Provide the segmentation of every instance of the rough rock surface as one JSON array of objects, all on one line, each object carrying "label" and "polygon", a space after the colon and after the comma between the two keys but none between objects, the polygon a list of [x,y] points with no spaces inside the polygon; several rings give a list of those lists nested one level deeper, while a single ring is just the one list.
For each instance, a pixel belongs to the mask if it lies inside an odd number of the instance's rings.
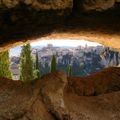
[{"label": "rough rock surface", "polygon": [[30,120],[28,119],[37,120],[41,120],[39,119],[46,120],[52,120],[51,117],[51,115],[49,115],[40,97],[39,92],[40,92],[39,90],[40,88],[39,87],[40,85],[36,83],[37,84],[30,84],[26,85],[20,82],[14,82],[10,80],[7,80],[3,78],[1,78],[0,81],[0,88],[1,86],[0,93],[0,120],[9,120],[7,119],[14,120]]},{"label": "rough rock surface", "polygon": [[93,74],[89,76],[84,77],[80,77],[68,78],[70,86],[71,86],[70,89],[75,93],[79,95],[88,96],[92,95],[95,96],[101,94],[110,93],[112,91],[119,91],[120,89],[120,75],[119,68],[108,68],[110,69],[105,69],[99,72]]},{"label": "rough rock surface", "polygon": [[55,9],[59,9],[72,8],[73,6],[74,1],[75,1],[79,4],[78,7],[80,4],[80,8],[83,4],[84,9],[87,10],[96,10],[100,11],[108,9],[112,7],[114,7],[114,6],[116,2],[120,2],[119,0],[1,0],[0,2],[0,6],[5,6],[9,8],[15,7],[15,6],[20,4],[21,3],[25,3],[23,4],[29,5],[36,9],[40,10],[43,9],[41,10]]},{"label": "rough rock surface", "polygon": [[[54,39],[58,38],[58,37],[62,39],[66,38],[71,39],[83,39],[100,42],[101,43],[107,46],[113,47],[120,50],[120,38],[119,40],[120,34],[120,23],[119,25],[120,17],[120,1],[118,0],[0,0],[0,51],[2,51],[23,43],[38,39],[50,39],[50,38]],[[86,12],[82,12],[82,9],[86,10],[84,11]],[[102,12],[97,12],[100,11]]]},{"label": "rough rock surface", "polygon": [[31,5],[29,6],[32,7],[38,10],[47,10],[52,9],[56,10],[57,9],[61,9],[72,8],[72,2],[73,4],[72,0],[21,0],[23,1],[19,0],[1,0],[0,5],[3,6],[3,5],[7,7],[7,8],[11,8],[15,7],[21,3],[23,3],[27,5]]},{"label": "rough rock surface", "polygon": [[68,94],[66,95],[65,93],[65,102],[66,106],[69,111],[70,117],[71,115],[71,120],[119,120],[120,118],[120,103],[119,105],[120,97],[120,92],[114,92],[116,93],[111,93],[98,96],[92,97],[94,96],[85,97],[87,96],[79,96],[72,94]]},{"label": "rough rock surface", "polygon": [[67,77],[65,73],[63,72],[57,72],[53,74],[55,75],[51,76],[50,74],[47,76],[43,77],[44,82],[41,83],[41,93],[43,97],[44,102],[47,106],[49,110],[50,113],[54,115],[57,119],[64,120],[65,118],[66,116],[67,118],[67,112],[68,112],[64,103],[64,99],[63,101],[64,95],[64,89],[67,84]]},{"label": "rough rock surface", "polygon": [[[76,92],[71,92],[70,85],[67,79],[66,73],[59,71],[56,72],[51,74],[49,74],[41,78],[41,80],[38,80],[32,83],[26,84],[24,84],[18,81],[14,81],[8,80],[4,78],[0,78],[0,120],[54,120],[106,120],[119,120],[120,118],[120,93],[118,88],[116,92],[115,93],[113,89],[111,89],[111,93],[107,93],[105,89],[104,89],[103,90],[100,95],[94,96],[93,97],[90,93],[89,95],[91,96],[79,96],[81,95],[74,93]],[[103,71],[99,73],[100,77],[102,75],[103,80],[106,81],[111,81],[109,85],[107,84],[99,84],[99,86],[94,86],[100,88],[98,87],[104,86],[104,88],[113,88],[111,87],[118,85],[120,77],[118,73],[119,70],[120,72],[120,68],[109,68],[111,69],[106,69],[103,73]],[[113,70],[117,71],[112,75],[113,77],[109,77],[107,78],[103,75],[113,72]],[[101,80],[97,78],[99,77],[95,77],[94,81],[98,82]],[[97,75],[95,74],[91,76],[91,81],[92,79],[94,78],[92,77]],[[82,80],[87,82],[87,79],[83,78]],[[77,85],[75,85],[77,86],[73,85],[73,87],[81,87]],[[119,79],[114,79],[114,77],[117,77]],[[102,94],[104,90],[106,94]],[[78,79],[78,83],[80,82]],[[114,83],[113,85],[112,83],[113,81]],[[104,82],[107,83],[109,82]]]},{"label": "rough rock surface", "polygon": [[114,7],[115,1],[116,0],[84,0],[83,5],[84,10],[88,11],[92,10],[101,11]]}]

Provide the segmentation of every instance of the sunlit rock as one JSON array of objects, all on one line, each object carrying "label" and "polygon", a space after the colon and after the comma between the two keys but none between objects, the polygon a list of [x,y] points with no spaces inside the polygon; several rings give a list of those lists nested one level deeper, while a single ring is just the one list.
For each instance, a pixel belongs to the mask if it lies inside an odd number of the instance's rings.
[{"label": "sunlit rock", "polygon": [[115,1],[116,0],[84,0],[83,5],[85,11],[89,11],[92,10],[101,11],[106,10],[110,8],[114,7]]},{"label": "sunlit rock", "polygon": [[23,1],[17,0],[3,0],[3,2],[1,2],[1,6],[4,5],[9,8],[15,7],[15,6],[20,4],[21,3],[25,3],[23,4],[29,5],[34,8],[38,10],[47,10],[51,9],[55,10],[60,9],[67,9],[67,8],[71,9],[72,8],[72,4],[73,4],[72,0],[50,0],[46,1],[40,0],[27,0]]},{"label": "sunlit rock", "polygon": [[1,2],[1,6],[4,5],[9,8],[15,7],[15,6],[19,4],[19,0],[4,0]]}]

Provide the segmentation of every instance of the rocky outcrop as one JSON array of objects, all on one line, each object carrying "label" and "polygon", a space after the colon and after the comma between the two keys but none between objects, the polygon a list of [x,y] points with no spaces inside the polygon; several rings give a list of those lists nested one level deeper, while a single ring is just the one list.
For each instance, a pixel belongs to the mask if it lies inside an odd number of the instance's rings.
[{"label": "rocky outcrop", "polygon": [[65,119],[67,114],[67,110],[65,106],[63,98],[64,96],[64,87],[66,86],[67,82],[67,76],[62,72],[56,72],[56,73],[45,76],[40,80],[33,83],[25,84],[24,84],[20,82],[8,80],[4,78],[1,78],[0,81],[0,104],[0,120],[4,120],[8,119],[15,120],[53,120],[57,119],[61,120]]},{"label": "rocky outcrop", "polygon": [[28,119],[37,120],[41,120],[39,119],[46,120],[53,120],[50,114],[48,114],[47,110],[41,99],[40,94],[39,96],[40,90],[40,84],[38,83],[28,84],[26,85],[20,82],[17,82],[9,80],[2,78],[0,80],[0,88],[1,86],[0,93],[0,120],[5,120],[9,119],[14,120],[30,120]]},{"label": "rocky outcrop", "polygon": [[66,95],[65,93],[65,103],[70,115],[73,118],[70,120],[119,120],[120,118],[120,103],[119,105],[120,97],[120,92],[114,92],[116,93],[105,94],[98,96],[93,97],[93,96],[86,97],[84,96],[76,96],[73,94],[68,94]]},{"label": "rocky outcrop", "polygon": [[67,83],[67,77],[65,73],[63,72],[57,72],[53,74],[53,76],[50,75],[50,74],[47,76],[43,77],[43,81],[45,81],[41,83],[41,93],[43,97],[44,103],[46,104],[49,111],[52,115],[54,115],[57,120],[65,120],[69,118],[69,115],[66,107],[64,101],[64,88],[66,87]]},{"label": "rocky outcrop", "polygon": [[85,96],[83,95],[88,96],[92,96],[90,95],[96,96],[100,94],[110,93],[112,91],[119,91],[120,89],[120,77],[119,68],[111,68],[113,67],[109,68],[103,70],[99,72],[97,72],[89,76],[83,77],[74,77],[68,78],[69,82],[69,86],[71,90],[71,92],[78,94],[76,95]]},{"label": "rocky outcrop", "polygon": [[[103,88],[102,89],[102,92],[97,96],[93,96],[90,94],[89,95],[91,96],[81,96],[75,93],[76,92],[71,92],[70,85],[68,82],[66,74],[64,72],[60,71],[54,72],[56,73],[49,74],[43,77],[39,80],[32,82],[33,83],[23,84],[22,82],[16,81],[8,80],[4,78],[0,78],[0,120],[9,120],[7,119],[14,120],[89,120],[108,120],[112,119],[115,120],[119,120],[120,118],[120,93],[118,88],[116,92],[112,92],[115,90],[111,89],[111,93],[107,93],[105,88],[112,88],[114,86],[118,85],[119,81],[119,73],[115,72],[114,76],[110,78],[110,77],[106,78],[103,74],[111,74],[111,70],[119,71],[119,68],[109,68],[111,69],[106,69],[103,73],[103,71],[99,74],[103,79],[102,83],[105,82],[105,84],[99,84],[100,80],[96,77],[94,77],[94,81],[98,82],[99,85],[96,86],[95,83],[93,86],[97,87],[100,91],[99,87]],[[82,78],[81,81],[88,82],[89,84],[89,82],[86,78]],[[77,88],[82,86],[75,85],[77,86],[73,85],[72,87]],[[89,81],[93,79],[94,74],[93,76],[89,77]],[[88,86],[85,88],[88,92],[85,93],[89,93],[89,91]],[[108,79],[110,80],[109,84],[107,83]],[[118,79],[114,79],[114,77],[118,77]],[[106,94],[103,94],[104,89]],[[78,79],[78,83],[80,82]],[[84,94],[84,95],[88,95],[88,94]]]}]

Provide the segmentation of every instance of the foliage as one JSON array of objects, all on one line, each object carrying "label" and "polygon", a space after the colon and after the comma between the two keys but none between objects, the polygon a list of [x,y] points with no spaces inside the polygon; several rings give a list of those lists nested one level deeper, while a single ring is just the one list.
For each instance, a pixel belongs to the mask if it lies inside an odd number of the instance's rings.
[{"label": "foliage", "polygon": [[55,55],[52,56],[51,65],[51,73],[56,71],[56,59]]},{"label": "foliage", "polygon": [[85,64],[86,63],[82,62],[80,64],[80,69],[84,69],[85,68]]},{"label": "foliage", "polygon": [[36,50],[36,59],[35,70],[35,74],[34,74],[36,79],[39,79],[40,77],[40,72],[39,63],[38,50]]},{"label": "foliage", "polygon": [[72,76],[72,66],[71,63],[68,67],[68,76]]},{"label": "foliage", "polygon": [[34,70],[33,74],[34,72],[34,79],[36,79],[40,78],[40,74],[39,70]]},{"label": "foliage", "polygon": [[30,44],[27,44],[23,46],[22,49],[20,57],[20,80],[24,82],[29,82],[33,80],[34,80],[34,72],[33,61],[31,53],[31,49]]},{"label": "foliage", "polygon": [[1,52],[0,55],[0,77],[5,77],[11,79],[12,79],[12,73],[10,67],[10,62],[9,55],[9,51],[4,51],[6,52]]}]

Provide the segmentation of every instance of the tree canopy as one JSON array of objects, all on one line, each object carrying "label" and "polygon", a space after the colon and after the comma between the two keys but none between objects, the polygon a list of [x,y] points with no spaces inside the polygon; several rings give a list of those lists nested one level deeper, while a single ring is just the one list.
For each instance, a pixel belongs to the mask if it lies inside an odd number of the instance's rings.
[{"label": "tree canopy", "polygon": [[29,82],[33,80],[34,80],[34,72],[33,61],[31,53],[31,48],[30,44],[25,44],[27,45],[22,46],[22,49],[20,57],[20,80],[24,82]]},{"label": "tree canopy", "polygon": [[0,55],[0,77],[5,77],[11,79],[12,79],[12,73],[10,67],[10,62],[9,55],[9,51],[4,51],[6,52],[1,52]]},{"label": "tree canopy", "polygon": [[55,72],[56,70],[56,59],[55,55],[52,56],[51,65],[51,72]]}]

